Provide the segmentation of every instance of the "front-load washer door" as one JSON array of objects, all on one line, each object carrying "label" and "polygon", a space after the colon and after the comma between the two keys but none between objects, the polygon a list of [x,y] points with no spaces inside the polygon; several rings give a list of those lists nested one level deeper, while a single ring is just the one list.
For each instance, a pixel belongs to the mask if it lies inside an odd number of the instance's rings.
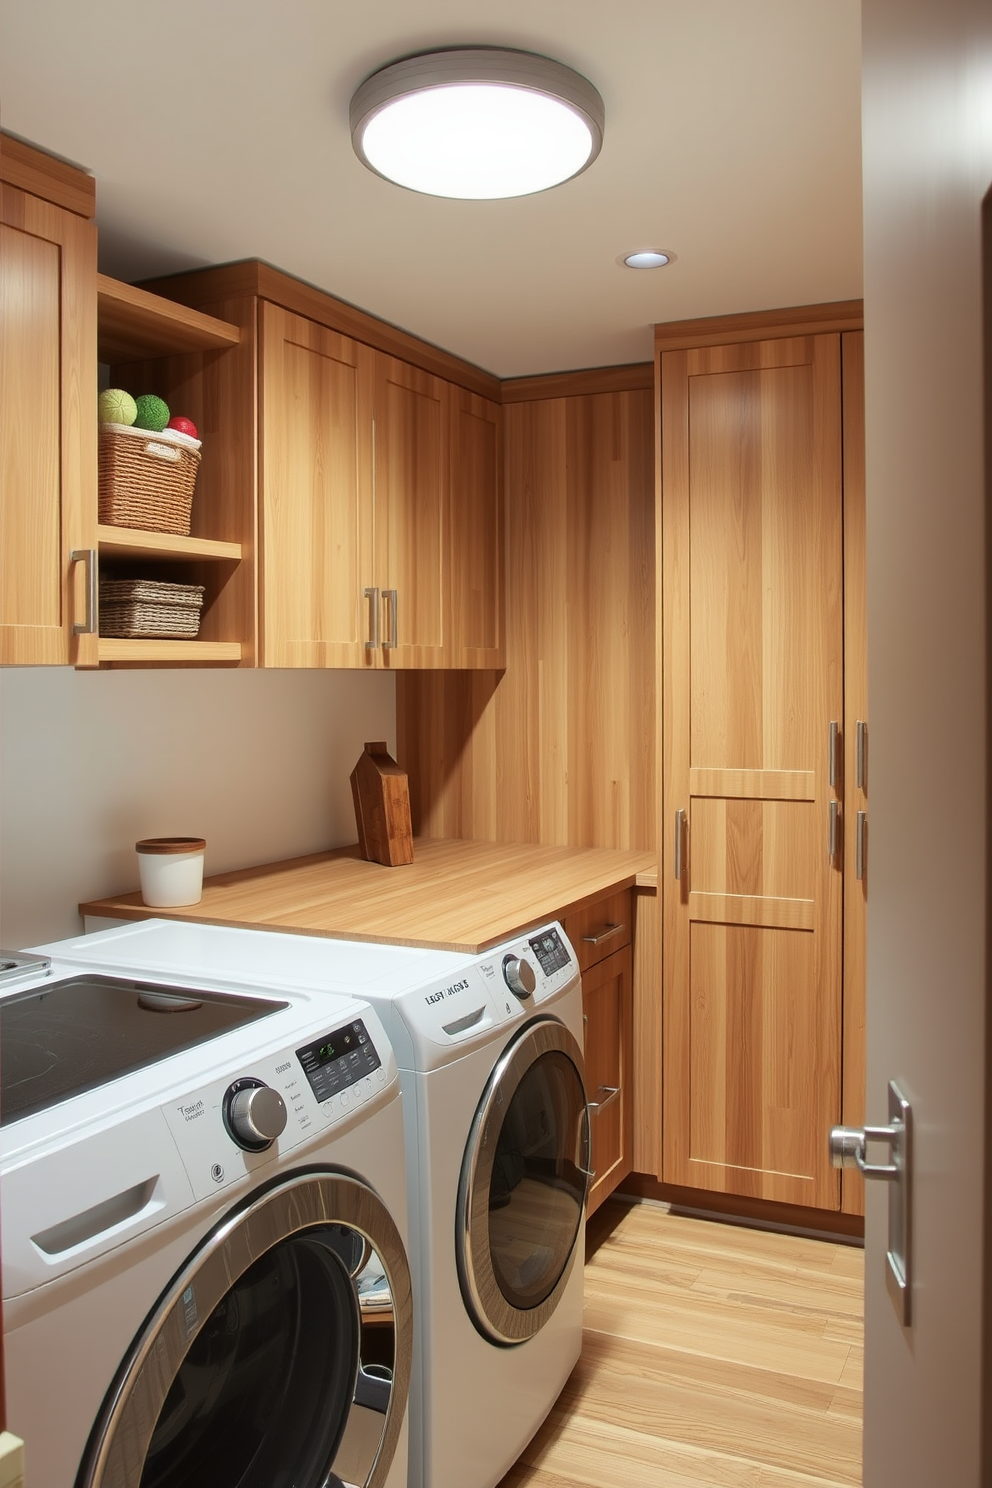
[{"label": "front-load washer door", "polygon": [[462,1295],[472,1320],[482,1334],[498,1345],[520,1344],[540,1331],[555,1310],[575,1261],[588,1182],[589,1128],[581,1049],[567,1028],[555,1018],[540,1018],[527,1025],[501,1055],[487,1084],[472,1125],[462,1165],[456,1225],[456,1244]]},{"label": "front-load washer door", "polygon": [[407,1401],[412,1354],[411,1277],[401,1239],[391,1217],[370,1188],[351,1177],[322,1169],[287,1175],[249,1198],[214,1229],[170,1285],[130,1348],[94,1428],[77,1480],[77,1488],[323,1488],[340,1483],[375,1488],[384,1483],[397,1445]]}]

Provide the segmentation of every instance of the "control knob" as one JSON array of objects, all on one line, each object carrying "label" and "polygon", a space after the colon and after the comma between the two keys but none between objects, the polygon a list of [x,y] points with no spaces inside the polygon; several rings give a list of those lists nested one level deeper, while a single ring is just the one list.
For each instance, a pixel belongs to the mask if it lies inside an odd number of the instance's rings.
[{"label": "control knob", "polygon": [[533,968],[527,959],[506,954],[503,961],[503,973],[506,983],[518,998],[526,999],[532,996],[536,988],[536,976]]},{"label": "control knob", "polygon": [[286,1129],[288,1117],[287,1108],[281,1095],[274,1089],[257,1080],[236,1081],[226,1093],[224,1103],[225,1124],[234,1141],[245,1151],[263,1151]]}]

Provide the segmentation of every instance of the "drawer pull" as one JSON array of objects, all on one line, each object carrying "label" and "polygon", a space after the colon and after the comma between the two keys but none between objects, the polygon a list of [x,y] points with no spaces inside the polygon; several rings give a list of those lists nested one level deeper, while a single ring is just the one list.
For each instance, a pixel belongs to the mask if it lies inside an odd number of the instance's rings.
[{"label": "drawer pull", "polygon": [[608,1106],[618,1097],[621,1092],[621,1087],[608,1087],[602,1084],[597,1091],[597,1095],[605,1095],[605,1099],[598,1101],[589,1101],[587,1104],[591,1112],[600,1112]]},{"label": "drawer pull", "polygon": [[594,945],[598,945],[604,941],[624,931],[626,926],[622,923],[607,923],[603,931],[597,935],[586,935],[582,937],[583,943]]}]

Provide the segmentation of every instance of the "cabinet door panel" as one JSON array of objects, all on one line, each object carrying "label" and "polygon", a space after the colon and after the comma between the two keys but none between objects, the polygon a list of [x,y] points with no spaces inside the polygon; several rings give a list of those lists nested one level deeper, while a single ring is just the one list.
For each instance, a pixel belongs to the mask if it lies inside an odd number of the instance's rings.
[{"label": "cabinet door panel", "polygon": [[94,664],[96,659],[96,636],[73,636],[74,618],[82,619],[85,601],[81,573],[77,598],[72,550],[96,547],[96,254],[94,224],[13,188],[3,187],[0,232],[0,664]]},{"label": "cabinet door panel", "polygon": [[363,666],[376,660],[365,646],[370,624],[364,589],[376,582],[372,575],[372,418],[373,354],[368,348],[271,304],[263,303],[261,349],[262,504],[261,541],[263,560],[262,623],[264,664],[271,666]]},{"label": "cabinet door panel", "polygon": [[497,668],[503,664],[503,532],[499,453],[499,410],[496,404],[456,387],[451,388],[452,406],[449,530],[447,565],[450,578],[450,633],[452,666]]},{"label": "cabinet door panel", "polygon": [[594,1173],[589,1195],[589,1212],[593,1211],[631,1170],[632,1060],[632,987],[631,954],[628,946],[605,959],[583,974],[583,997],[587,1094],[591,1104],[591,1167]]},{"label": "cabinet door panel", "polygon": [[[664,618],[665,924],[664,1179],[673,1183],[826,1208],[839,1203],[838,1177],[828,1164],[827,1131],[839,1117],[842,942],[842,855],[828,853],[831,805],[840,806],[841,778],[829,779],[830,724],[843,718],[843,567],[839,336],[825,335],[666,354],[662,357]],[[686,812],[681,878],[675,879],[675,811]]]},{"label": "cabinet door panel", "polygon": [[[448,458],[448,384],[395,359],[376,353],[374,516],[375,585],[397,593],[397,646],[382,648],[386,666],[412,667],[439,665],[445,660],[446,618],[444,611],[445,522]],[[382,611],[383,639],[388,642],[392,619],[387,603]]]}]

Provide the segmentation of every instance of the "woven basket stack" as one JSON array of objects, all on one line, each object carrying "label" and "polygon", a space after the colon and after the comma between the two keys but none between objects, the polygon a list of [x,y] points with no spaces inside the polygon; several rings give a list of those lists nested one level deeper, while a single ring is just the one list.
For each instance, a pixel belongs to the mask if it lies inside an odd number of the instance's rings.
[{"label": "woven basket stack", "polygon": [[203,585],[189,585],[146,579],[101,580],[99,595],[99,629],[102,636],[117,638],[195,639],[198,635],[205,590]]}]

